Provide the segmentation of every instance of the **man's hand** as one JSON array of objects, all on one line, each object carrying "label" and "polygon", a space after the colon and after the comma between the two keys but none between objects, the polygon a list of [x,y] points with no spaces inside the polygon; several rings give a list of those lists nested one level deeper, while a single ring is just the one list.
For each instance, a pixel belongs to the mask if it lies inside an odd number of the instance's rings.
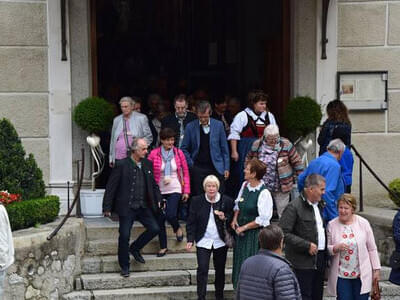
[{"label": "man's hand", "polygon": [[111,216],[111,212],[109,211],[104,211],[103,215],[105,216],[103,217],[110,217]]},{"label": "man's hand", "polygon": [[229,177],[229,171],[227,170],[225,171],[224,172],[224,178],[226,181]]},{"label": "man's hand", "polygon": [[113,168],[114,167],[114,163],[112,162],[109,163],[110,168]]},{"label": "man's hand", "polygon": [[188,242],[186,246],[186,250],[189,251],[190,251],[193,245],[193,242]]},{"label": "man's hand", "polygon": [[236,162],[239,160],[239,155],[237,151],[235,152],[232,151],[231,156],[232,160]]},{"label": "man's hand", "polygon": [[218,216],[220,220],[224,221],[225,220],[225,216],[223,211],[215,210],[214,209],[214,214]]},{"label": "man's hand", "polygon": [[316,255],[317,255],[318,251],[318,248],[316,244],[312,243],[310,243],[309,254],[313,256]]},{"label": "man's hand", "polygon": [[240,227],[239,226],[237,221],[238,220],[234,218],[232,222],[231,223],[231,228],[236,231],[236,228]]},{"label": "man's hand", "polygon": [[189,198],[189,194],[183,194],[182,196],[182,200],[183,202],[187,202],[187,201]]}]

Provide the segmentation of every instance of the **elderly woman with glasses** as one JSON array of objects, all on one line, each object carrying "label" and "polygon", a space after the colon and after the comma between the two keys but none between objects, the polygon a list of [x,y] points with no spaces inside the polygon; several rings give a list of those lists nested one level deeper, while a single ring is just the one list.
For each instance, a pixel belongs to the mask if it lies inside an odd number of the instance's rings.
[{"label": "elderly woman with glasses", "polygon": [[256,157],[267,165],[267,170],[262,180],[267,188],[271,193],[275,202],[278,214],[280,218],[284,209],[289,202],[290,198],[290,193],[293,188],[295,177],[301,173],[304,169],[304,168],[301,158],[293,144],[286,138],[280,137],[278,125],[271,124],[266,127],[262,138],[254,142],[250,152],[248,154],[246,160]]},{"label": "elderly woman with glasses", "polygon": [[197,292],[199,300],[206,300],[206,290],[208,279],[209,264],[211,253],[213,254],[213,260],[215,271],[215,299],[220,300],[224,299],[223,293],[225,282],[225,267],[228,248],[224,242],[226,225],[229,221],[233,212],[233,200],[227,196],[219,193],[220,182],[216,176],[212,175],[208,175],[203,182],[204,194],[193,197],[191,201],[190,210],[186,228],[187,234],[187,250],[190,251],[196,241],[197,261],[198,265],[197,272]]}]

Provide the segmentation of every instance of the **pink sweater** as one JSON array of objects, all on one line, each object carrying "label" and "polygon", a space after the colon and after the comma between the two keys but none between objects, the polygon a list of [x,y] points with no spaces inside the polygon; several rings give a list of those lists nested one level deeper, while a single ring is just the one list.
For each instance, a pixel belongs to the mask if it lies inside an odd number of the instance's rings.
[{"label": "pink sweater", "polygon": [[[190,194],[190,177],[187,163],[185,157],[183,153],[179,148],[173,147],[174,155],[177,167],[177,174],[182,187],[182,194]],[[153,172],[156,183],[159,184],[161,177],[161,167],[162,165],[161,146],[157,148],[152,150],[148,157],[149,160],[153,162]]]},{"label": "pink sweater", "polygon": [[[371,291],[372,284],[373,270],[381,268],[380,262],[375,241],[373,232],[368,220],[358,215],[354,215],[355,219],[354,223],[351,225],[356,237],[359,259],[361,286],[361,294],[367,293]],[[339,253],[333,254],[333,246],[342,241],[342,234],[344,225],[340,223],[338,217],[330,221],[327,229],[328,241],[328,249],[330,254],[332,255],[331,264],[329,271],[327,288],[328,292],[331,296],[336,296],[336,291],[339,268]]]}]

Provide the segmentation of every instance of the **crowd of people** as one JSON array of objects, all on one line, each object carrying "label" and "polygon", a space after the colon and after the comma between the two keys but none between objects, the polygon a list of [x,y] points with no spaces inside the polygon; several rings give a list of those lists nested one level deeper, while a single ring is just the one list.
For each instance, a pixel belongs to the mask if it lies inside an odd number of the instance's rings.
[{"label": "crowd of people", "polygon": [[[217,99],[212,105],[207,99],[200,99],[194,104],[184,95],[178,95],[174,100],[175,113],[163,115],[160,110],[161,99],[156,95],[150,96],[148,115],[142,114],[136,98],[124,97],[120,102],[122,114],[114,119],[110,149],[110,165],[113,169],[106,188],[103,209],[107,217],[115,210],[119,216],[119,231],[118,256],[122,276],[129,277],[129,252],[139,263],[146,263],[140,250],[158,234],[160,245],[158,257],[167,255],[168,249],[165,222],[170,223],[179,242],[184,241],[184,231],[179,220],[186,220],[186,247],[189,251],[196,245],[198,299],[205,299],[211,253],[215,270],[215,299],[224,300],[225,270],[228,248],[233,248],[233,263],[232,280],[237,299],[322,299],[325,274],[329,260],[328,292],[339,299],[368,299],[373,281],[379,280],[380,263],[371,227],[367,220],[355,214],[356,200],[350,193],[353,162],[350,146],[351,125],[345,105],[336,99],[327,106],[328,118],[322,126],[318,141],[321,146],[320,156],[305,167],[297,149],[288,138],[282,137],[273,114],[268,110],[266,94],[259,89],[248,93],[247,106],[243,111],[227,112],[228,103],[226,98]],[[135,220],[141,222],[146,229],[135,241],[129,244],[130,231]],[[296,181],[299,194],[297,198],[292,197]],[[270,224],[275,210],[278,224]]]}]

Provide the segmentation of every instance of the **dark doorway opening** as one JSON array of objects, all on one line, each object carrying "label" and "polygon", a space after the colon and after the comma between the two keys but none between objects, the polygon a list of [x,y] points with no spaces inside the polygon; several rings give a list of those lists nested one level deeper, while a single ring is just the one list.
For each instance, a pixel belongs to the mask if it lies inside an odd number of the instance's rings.
[{"label": "dark doorway opening", "polygon": [[157,93],[171,102],[175,94],[183,92],[189,94],[198,89],[206,89],[211,98],[225,94],[238,96],[245,107],[245,96],[250,88],[263,88],[270,96],[269,107],[281,124],[281,117],[290,95],[290,0],[254,0],[250,1],[232,0],[111,0],[91,0],[91,19],[93,94],[101,96],[115,104],[124,95],[138,96],[145,100],[150,93]]}]

